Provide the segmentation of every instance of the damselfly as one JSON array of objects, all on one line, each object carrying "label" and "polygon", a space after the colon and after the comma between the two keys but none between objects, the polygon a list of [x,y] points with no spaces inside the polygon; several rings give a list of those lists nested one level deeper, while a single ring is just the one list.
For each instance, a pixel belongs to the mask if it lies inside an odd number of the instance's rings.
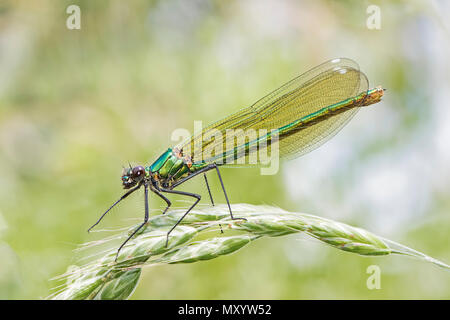
[{"label": "damselfly", "polygon": [[[149,220],[148,195],[149,189],[165,201],[167,205],[162,214],[164,215],[172,204],[165,194],[176,194],[194,198],[194,202],[184,214],[167,233],[166,242],[167,247],[170,234],[183,219],[197,204],[202,197],[198,194],[176,190],[183,183],[203,173],[212,205],[214,205],[206,174],[210,170],[216,170],[228,206],[231,219],[246,219],[234,217],[219,169],[223,165],[261,164],[263,160],[260,154],[262,150],[272,153],[276,150],[281,158],[293,158],[304,154],[316,148],[328,140],[342,128],[362,106],[366,106],[379,102],[385,91],[381,86],[369,90],[367,77],[359,69],[357,63],[349,59],[343,58],[328,61],[293,79],[247,108],[241,110],[203,129],[200,133],[196,133],[182,143],[165,151],[152,165],[125,168],[121,177],[123,188],[128,190],[99,219],[88,231],[92,229],[115,205],[143,186],[145,197],[145,220],[129,236],[117,251],[116,260],[121,249]],[[254,136],[247,134],[249,130],[264,132]],[[233,139],[228,139],[230,132],[234,135]]]}]

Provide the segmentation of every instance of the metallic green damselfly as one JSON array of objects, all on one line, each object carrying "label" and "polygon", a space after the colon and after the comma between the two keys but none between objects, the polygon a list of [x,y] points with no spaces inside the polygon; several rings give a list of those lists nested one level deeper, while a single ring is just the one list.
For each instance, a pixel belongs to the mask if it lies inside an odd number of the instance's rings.
[{"label": "metallic green damselfly", "polygon": [[[369,90],[367,77],[360,70],[356,62],[346,58],[341,58],[328,61],[304,73],[261,99],[251,106],[243,109],[203,129],[200,133],[196,133],[182,143],[165,151],[152,165],[125,168],[121,177],[123,188],[129,190],[110,207],[88,231],[92,229],[115,205],[143,186],[145,193],[145,221],[133,231],[117,251],[116,260],[121,249],[147,222],[149,217],[148,200],[148,191],[151,190],[165,201],[167,205],[163,214],[170,208],[172,202],[163,194],[176,194],[191,197],[196,200],[167,234],[166,247],[171,232],[201,199],[201,195],[174,189],[194,177],[203,174],[212,205],[214,205],[206,174],[210,170],[215,170],[219,178],[224,195],[227,202],[231,219],[246,219],[234,217],[219,169],[223,165],[232,166],[246,164],[254,164],[259,165],[263,162],[260,157],[252,157],[263,150],[270,153],[276,150],[281,158],[294,158],[313,150],[328,140],[342,128],[360,108],[379,102],[385,91],[381,86]],[[255,136],[247,135],[250,130],[264,132]],[[232,130],[234,136],[231,140],[227,138]],[[249,163],[250,158],[257,162]]]}]

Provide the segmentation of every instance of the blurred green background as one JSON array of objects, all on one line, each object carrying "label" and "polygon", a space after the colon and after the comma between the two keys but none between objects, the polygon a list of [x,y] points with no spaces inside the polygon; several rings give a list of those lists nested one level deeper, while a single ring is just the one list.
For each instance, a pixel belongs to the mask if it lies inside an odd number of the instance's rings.
[{"label": "blurred green background", "polygon": [[[359,226],[449,263],[450,197],[450,34],[448,20],[450,5],[448,1],[203,1],[0,1],[0,285],[0,299],[44,299],[56,284],[48,280],[64,272],[69,265],[78,264],[82,255],[72,252],[79,244],[104,237],[110,233],[86,233],[102,212],[121,195],[120,176],[123,164],[148,164],[175,142],[170,135],[177,128],[193,129],[193,120],[203,120],[205,125],[248,105],[299,74],[330,58],[347,57],[358,62],[373,86],[380,85],[388,89],[383,102],[360,111],[338,135],[316,151],[284,164],[277,175],[261,176],[258,169],[222,169],[222,173],[231,202],[275,205],[291,211],[304,212]],[[234,254],[205,262],[146,268],[132,299],[293,299],[450,298],[450,274],[430,264],[403,257],[365,258],[339,251],[297,235],[259,240]],[[143,218],[143,194],[136,194],[105,218],[100,229],[130,226]],[[381,267],[381,290],[366,289],[367,267],[373,264]],[[73,3],[81,8],[81,30],[68,30],[66,8]],[[378,5],[381,11],[381,30],[370,30],[366,25],[368,5]],[[184,188],[204,195],[202,202],[207,205],[207,189],[201,179],[187,183]],[[217,202],[224,202],[217,177],[210,175],[211,186]],[[154,209],[162,208],[162,201],[152,195],[150,205]]]}]

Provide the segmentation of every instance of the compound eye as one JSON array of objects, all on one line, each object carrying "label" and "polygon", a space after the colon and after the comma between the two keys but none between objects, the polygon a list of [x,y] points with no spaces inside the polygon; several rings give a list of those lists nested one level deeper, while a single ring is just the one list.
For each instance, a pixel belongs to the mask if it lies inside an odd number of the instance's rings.
[{"label": "compound eye", "polygon": [[139,177],[143,175],[145,171],[144,167],[140,166],[139,166],[132,168],[132,176],[135,177]]}]

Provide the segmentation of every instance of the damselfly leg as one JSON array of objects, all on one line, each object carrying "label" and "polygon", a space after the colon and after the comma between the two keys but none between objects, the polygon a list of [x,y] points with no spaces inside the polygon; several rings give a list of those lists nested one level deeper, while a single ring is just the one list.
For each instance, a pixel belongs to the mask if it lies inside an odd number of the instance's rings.
[{"label": "damselfly leg", "polygon": [[166,189],[161,188],[161,191],[164,192],[188,196],[196,198],[196,200],[194,203],[183,215],[169,231],[167,234],[166,241],[166,248],[168,245],[169,235],[175,228],[184,218],[197,204],[200,201],[201,197],[200,195],[192,193],[182,191]]},{"label": "damselfly leg", "polygon": [[[206,174],[206,171],[204,174],[204,177],[207,188],[210,198],[212,206],[215,206],[212,196],[209,185]],[[223,233],[223,230],[221,224],[219,223],[220,232]]]},{"label": "damselfly leg", "polygon": [[115,261],[117,262],[118,257],[119,253],[124,246],[148,221],[149,217],[148,197],[148,182],[146,181],[144,182],[145,198],[145,213],[144,222],[137,227],[122,244],[119,248],[116,254]]},{"label": "damselfly leg", "polygon": [[95,223],[86,231],[90,232],[90,230],[98,224],[110,210],[114,207],[121,201],[137,190],[142,186],[142,183],[139,183],[135,188],[131,189],[128,191],[123,195],[107,210],[103,213],[96,223]]},{"label": "damselfly leg", "polygon": [[[189,196],[197,198],[195,202],[183,215],[177,222],[170,230],[167,235],[166,247],[168,243],[168,239],[169,235],[173,230],[184,218],[195,206],[199,202],[201,197],[200,195],[186,192],[172,190],[174,188],[191,179],[197,175],[202,173],[206,174],[205,173],[210,170],[215,169],[219,178],[224,195],[229,209],[230,216],[232,220],[242,220],[246,221],[248,219],[244,218],[234,217],[232,211],[231,207],[224,185],[219,169],[217,164],[214,163],[207,166],[179,181],[173,185],[170,189],[165,189],[163,188],[159,189],[163,192],[171,193]],[[212,202],[212,197],[208,183],[207,185],[211,200]],[[207,184],[206,176],[205,174],[205,179]]]}]

